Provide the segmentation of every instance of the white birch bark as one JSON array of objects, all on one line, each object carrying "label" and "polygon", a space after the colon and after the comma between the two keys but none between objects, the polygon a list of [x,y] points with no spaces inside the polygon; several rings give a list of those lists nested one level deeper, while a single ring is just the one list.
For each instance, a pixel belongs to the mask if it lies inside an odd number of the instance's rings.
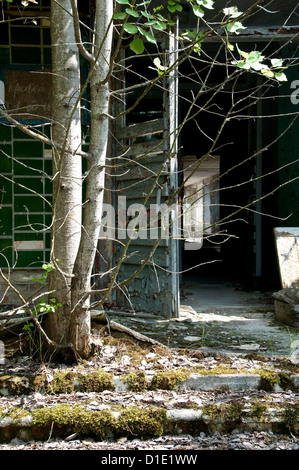
[{"label": "white birch bark", "polygon": [[52,138],[59,146],[71,149],[73,153],[53,150],[53,218],[51,252],[51,257],[55,262],[58,258],[57,269],[51,273],[50,282],[50,289],[56,291],[53,297],[64,306],[48,316],[48,327],[51,339],[58,343],[69,342],[71,302],[70,288],[72,272],[80,241],[82,201],[82,180],[81,157],[75,153],[81,150],[81,130],[80,109],[77,100],[80,90],[80,73],[78,49],[75,42],[71,4],[70,0],[62,0],[58,2],[52,0],[51,5],[52,72]]},{"label": "white birch bark", "polygon": [[90,330],[89,297],[85,294],[90,291],[90,281],[99,235],[103,204],[103,198],[105,182],[105,167],[109,129],[109,120],[107,116],[109,112],[109,83],[107,79],[109,71],[112,43],[112,28],[113,2],[109,0],[96,0],[94,53],[96,61],[91,79],[91,121],[90,150],[91,158],[88,175],[86,182],[86,199],[80,245],[74,268],[74,276],[72,280],[72,308],[71,331],[71,340],[77,351],[82,353],[88,349],[90,338]]}]

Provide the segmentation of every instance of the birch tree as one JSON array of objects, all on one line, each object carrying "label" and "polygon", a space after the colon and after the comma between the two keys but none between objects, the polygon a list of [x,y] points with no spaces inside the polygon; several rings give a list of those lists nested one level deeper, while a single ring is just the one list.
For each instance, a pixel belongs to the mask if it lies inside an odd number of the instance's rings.
[{"label": "birch tree", "polygon": [[52,157],[53,163],[53,213],[51,258],[54,268],[50,275],[50,290],[54,291],[56,300],[61,306],[58,312],[49,312],[48,327],[50,337],[58,343],[68,343],[70,339],[70,323],[72,315],[72,302],[70,286],[80,241],[81,229],[82,191],[82,171],[81,158],[77,153],[81,148],[80,89],[80,78],[79,51],[76,44],[73,23],[71,1],[65,1],[60,4],[53,0],[51,8],[52,72],[52,108],[53,112],[52,139],[57,145],[53,147]]},{"label": "birch tree", "polygon": [[[84,355],[88,350],[90,339],[89,295],[91,274],[96,251],[101,221],[105,176],[105,165],[107,149],[109,122],[109,85],[110,59],[112,51],[112,30],[113,2],[101,0],[97,1],[94,22],[95,31],[92,54],[86,50],[81,41],[80,34],[79,17],[75,0],[67,0],[60,3],[53,0],[51,6],[51,32],[53,56],[53,131],[52,135],[53,141],[59,143],[61,150],[53,149],[54,198],[52,238],[52,258],[55,268],[51,273],[50,290],[57,291],[59,301],[63,306],[49,314],[50,337],[60,344],[71,343],[77,352]],[[84,205],[84,216],[81,224],[82,196],[82,172],[79,154],[81,142],[80,99],[80,77],[79,50],[90,63],[91,112],[90,118],[91,128],[89,148],[88,175],[86,179],[86,193]],[[66,146],[69,152],[62,152]]]}]

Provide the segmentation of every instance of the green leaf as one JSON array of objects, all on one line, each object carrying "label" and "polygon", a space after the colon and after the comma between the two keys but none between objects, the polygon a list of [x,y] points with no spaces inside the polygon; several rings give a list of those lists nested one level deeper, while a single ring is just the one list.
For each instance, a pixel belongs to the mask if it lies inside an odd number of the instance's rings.
[{"label": "green leaf", "polygon": [[202,18],[204,15],[204,11],[197,5],[192,5],[193,11],[196,16]]},{"label": "green leaf", "polygon": [[167,19],[160,14],[158,13],[156,16],[157,20],[161,21],[165,23],[167,22]]},{"label": "green leaf", "polygon": [[154,19],[153,15],[147,12],[143,11],[141,11],[141,14],[146,18],[149,20],[150,20]]},{"label": "green leaf", "polygon": [[143,39],[137,38],[130,43],[130,49],[137,54],[142,54],[144,51],[144,44],[142,40]]},{"label": "green leaf", "polygon": [[118,12],[120,13],[117,13],[113,15],[113,19],[119,20],[123,20],[127,17],[126,13],[122,12]]},{"label": "green leaf", "polygon": [[281,59],[271,59],[271,65],[276,68],[277,67],[282,67],[283,65],[283,60]]},{"label": "green leaf", "polygon": [[239,34],[239,30],[241,29],[245,29],[247,28],[243,26],[241,22],[237,21],[230,23],[227,25],[227,29],[230,33],[234,33]]},{"label": "green leaf", "polygon": [[168,3],[167,8],[169,12],[174,13],[176,11],[182,12],[182,5],[181,5],[175,0],[168,0]]},{"label": "green leaf", "polygon": [[132,16],[136,18],[137,18],[141,15],[138,12],[129,8],[126,8],[125,10],[127,14]]},{"label": "green leaf", "polygon": [[138,27],[138,31],[143,35],[144,35],[147,40],[152,43],[155,44],[157,43],[157,41],[155,37],[147,31],[145,30],[140,27]]},{"label": "green leaf", "polygon": [[124,29],[127,33],[132,34],[136,34],[138,31],[137,27],[134,25],[130,23],[125,23],[124,25]]},{"label": "green leaf", "polygon": [[235,18],[241,15],[243,12],[238,11],[238,8],[236,7],[230,7],[228,8],[224,8],[223,10],[224,14],[231,17],[231,18]]},{"label": "green leaf", "polygon": [[227,40],[227,48],[232,51],[234,50],[234,46],[230,43],[228,39]]},{"label": "green leaf", "polygon": [[203,6],[208,9],[212,9],[214,8],[213,3],[214,5],[214,0],[196,0],[198,4]]},{"label": "green leaf", "polygon": [[283,73],[275,73],[275,78],[279,81],[283,82],[284,81],[288,81],[287,76]]},{"label": "green leaf", "polygon": [[165,70],[166,68],[166,67],[161,65],[161,62],[160,58],[156,57],[153,61],[153,62],[156,66],[157,68],[161,70]]},{"label": "green leaf", "polygon": [[243,56],[246,60],[248,58],[249,54],[246,52],[239,49],[238,44],[236,46],[239,53],[242,58]]},{"label": "green leaf", "polygon": [[261,55],[261,52],[257,51],[251,51],[248,55],[247,60],[251,62],[255,62],[259,61],[259,62],[264,59],[264,56]]},{"label": "green leaf", "polygon": [[242,61],[238,61],[240,62],[236,62],[238,63],[236,64],[238,68],[240,68],[249,69],[250,67],[250,65],[246,62]]},{"label": "green leaf", "polygon": [[155,69],[152,67],[148,67],[157,71],[159,75],[163,75],[163,74],[167,69],[168,68],[162,65],[161,64],[160,58],[156,57],[153,61],[153,62],[156,67]]},{"label": "green leaf", "polygon": [[129,0],[116,0],[117,3],[121,4],[125,4],[130,5],[130,4]]},{"label": "green leaf", "polygon": [[155,29],[161,31],[163,31],[167,29],[167,25],[165,23],[158,21],[152,21],[145,23],[145,25],[150,26],[151,26]]}]

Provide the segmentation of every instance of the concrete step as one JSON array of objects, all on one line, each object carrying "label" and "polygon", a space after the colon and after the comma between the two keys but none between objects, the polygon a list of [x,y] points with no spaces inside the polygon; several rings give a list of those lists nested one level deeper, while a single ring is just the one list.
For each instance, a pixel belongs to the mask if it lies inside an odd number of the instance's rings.
[{"label": "concrete step", "polygon": [[299,435],[299,374],[284,374],[279,370],[267,376],[261,373],[210,374],[204,375],[194,373],[186,374],[179,370],[162,372],[151,375],[131,372],[120,376],[97,370],[87,373],[83,371],[64,368],[56,371],[42,370],[34,374],[8,374],[0,376],[0,443],[8,442],[15,438],[28,442],[34,440],[44,441],[53,438],[69,439],[73,436],[88,437],[98,440],[123,437],[132,438],[150,438],[155,436],[188,434],[194,436],[204,434],[240,432],[267,431]]},{"label": "concrete step", "polygon": [[55,370],[49,369],[37,374],[17,372],[0,374],[0,396],[5,397],[22,395],[26,396],[32,393],[39,393],[55,395],[79,392],[94,392],[99,393],[106,390],[116,392],[170,390],[208,391],[217,389],[235,391],[255,391],[262,390],[266,392],[281,392],[285,390],[299,391],[299,373],[280,369],[271,368],[248,372],[233,371],[226,367],[226,373],[218,373],[212,370],[201,373],[197,373],[197,366],[188,368],[176,368],[147,373],[139,370],[115,375],[100,368],[95,368],[88,371],[82,369],[64,368]]},{"label": "concrete step", "polygon": [[197,436],[203,433],[210,436],[216,432],[225,433],[262,431],[287,434],[299,435],[298,396],[272,394],[268,396],[262,395],[249,396],[244,394],[237,396],[232,395],[220,396],[212,400],[207,396],[194,394],[184,395],[178,395],[171,398],[170,394],[158,394],[157,399],[144,395],[136,394],[128,396],[123,392],[110,396],[91,394],[76,396],[65,396],[58,398],[33,396],[29,398],[6,400],[0,406],[0,443],[8,442],[15,438],[26,442],[34,440],[42,441],[54,438],[70,439],[74,435],[82,438],[91,437],[97,440],[126,438],[150,438],[165,435],[179,436],[183,434]]}]

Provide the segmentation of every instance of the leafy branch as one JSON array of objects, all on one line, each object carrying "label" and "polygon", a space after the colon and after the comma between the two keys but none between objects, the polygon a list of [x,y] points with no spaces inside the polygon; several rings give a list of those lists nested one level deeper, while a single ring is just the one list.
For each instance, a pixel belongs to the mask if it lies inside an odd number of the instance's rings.
[{"label": "leafy branch", "polygon": [[233,62],[238,67],[242,69],[256,71],[261,73],[268,78],[274,78],[280,81],[287,81],[287,77],[282,71],[284,68],[282,59],[271,59],[271,66],[269,66],[263,62],[265,58],[259,51],[252,51],[248,53],[239,49],[238,45],[237,48],[240,55],[241,59]]}]

